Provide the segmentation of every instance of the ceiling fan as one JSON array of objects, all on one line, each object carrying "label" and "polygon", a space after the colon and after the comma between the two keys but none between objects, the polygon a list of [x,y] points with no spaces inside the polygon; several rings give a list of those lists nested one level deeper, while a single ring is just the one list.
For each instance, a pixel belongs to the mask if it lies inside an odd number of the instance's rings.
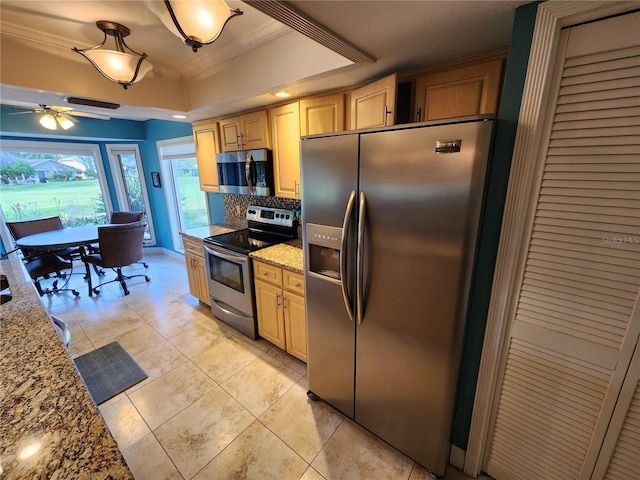
[{"label": "ceiling fan", "polygon": [[81,117],[98,119],[103,120],[108,120],[111,118],[107,115],[78,111],[75,110],[71,107],[66,107],[40,104],[38,107],[30,108],[23,112],[14,112],[17,113],[28,113],[43,114],[40,118],[39,123],[44,127],[51,130],[56,130],[58,126],[66,130],[72,127],[77,121],[72,117]]}]

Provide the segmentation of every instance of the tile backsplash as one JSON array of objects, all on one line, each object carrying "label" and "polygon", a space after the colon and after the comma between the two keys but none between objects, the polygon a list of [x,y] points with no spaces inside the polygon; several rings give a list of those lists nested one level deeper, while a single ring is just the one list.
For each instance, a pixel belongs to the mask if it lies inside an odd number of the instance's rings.
[{"label": "tile backsplash", "polygon": [[[249,205],[254,205],[294,210],[299,216],[301,209],[301,201],[297,200],[279,197],[263,196],[256,196],[237,194],[227,194],[223,194],[225,223],[233,225],[246,223],[246,211]],[[299,225],[302,225],[299,218]]]}]

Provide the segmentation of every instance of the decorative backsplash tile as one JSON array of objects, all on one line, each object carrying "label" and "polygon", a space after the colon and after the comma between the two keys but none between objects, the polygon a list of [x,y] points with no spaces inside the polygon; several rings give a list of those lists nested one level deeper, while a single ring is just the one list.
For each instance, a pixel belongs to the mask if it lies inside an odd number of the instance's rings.
[{"label": "decorative backsplash tile", "polygon": [[279,197],[263,196],[257,196],[237,194],[227,194],[223,194],[225,224],[231,225],[246,224],[246,211],[249,205],[254,205],[293,210],[298,216],[298,234],[301,239],[301,234],[300,230],[302,222],[300,221],[301,201],[297,200]]}]

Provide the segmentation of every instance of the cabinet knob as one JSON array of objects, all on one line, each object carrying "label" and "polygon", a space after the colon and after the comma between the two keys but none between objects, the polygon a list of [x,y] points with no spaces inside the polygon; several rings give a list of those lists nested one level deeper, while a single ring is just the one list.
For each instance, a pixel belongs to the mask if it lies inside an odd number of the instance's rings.
[{"label": "cabinet knob", "polygon": [[301,285],[301,283],[300,282],[296,282],[295,285],[295,287],[300,287]]}]

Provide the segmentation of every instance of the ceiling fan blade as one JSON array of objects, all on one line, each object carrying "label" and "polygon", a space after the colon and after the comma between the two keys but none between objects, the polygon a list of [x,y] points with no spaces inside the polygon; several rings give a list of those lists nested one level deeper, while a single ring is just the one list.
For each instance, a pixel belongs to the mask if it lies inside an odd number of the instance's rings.
[{"label": "ceiling fan blade", "polygon": [[90,118],[104,120],[110,120],[111,117],[107,116],[107,115],[91,113],[86,112],[82,112],[74,110],[70,110],[72,111],[68,111],[64,112],[65,114],[73,116],[80,117]]},{"label": "ceiling fan blade", "polygon": [[75,124],[76,122],[77,124],[77,120],[75,119],[69,114],[67,114],[72,112],[60,112],[56,115],[59,117],[64,118]]}]

